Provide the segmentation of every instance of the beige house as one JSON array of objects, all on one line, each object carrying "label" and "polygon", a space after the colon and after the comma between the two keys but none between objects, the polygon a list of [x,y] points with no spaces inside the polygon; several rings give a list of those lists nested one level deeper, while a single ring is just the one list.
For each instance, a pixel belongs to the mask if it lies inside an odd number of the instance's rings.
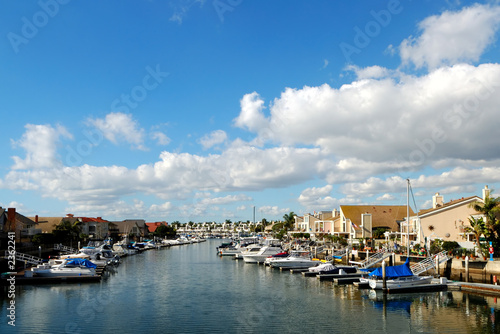
[{"label": "beige house", "polygon": [[[404,220],[407,215],[407,207],[400,205],[389,205],[385,206],[371,205],[340,205],[340,227],[339,234],[347,235],[352,240],[360,238],[371,238],[373,230],[380,227],[396,233],[400,230],[400,223]],[[415,214],[410,208],[410,216]]]},{"label": "beige house", "polygon": [[303,216],[295,216],[295,232],[310,233],[312,237],[316,234],[332,234],[334,230],[335,223],[339,218],[339,212],[335,209],[332,211],[324,211],[314,212],[314,214],[306,214]]},{"label": "beige house", "polygon": [[[483,216],[470,207],[471,204],[478,201],[482,202],[490,193],[490,191],[487,186],[483,189],[483,197],[474,196],[450,201],[444,204],[443,196],[437,193],[433,196],[433,208],[426,210],[419,211],[420,231],[418,226],[414,226],[417,233],[417,243],[423,244],[426,237],[428,242],[435,239],[440,239],[444,241],[455,241],[465,248],[474,248],[475,237],[472,233],[468,234],[465,231],[466,227],[470,227],[469,218],[474,217],[478,218]],[[414,221],[418,221],[416,217],[412,217]]]}]

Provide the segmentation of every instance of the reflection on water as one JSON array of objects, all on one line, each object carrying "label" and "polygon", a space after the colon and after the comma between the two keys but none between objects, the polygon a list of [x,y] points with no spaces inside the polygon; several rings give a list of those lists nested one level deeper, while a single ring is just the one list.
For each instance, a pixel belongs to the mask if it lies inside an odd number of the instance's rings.
[{"label": "reflection on water", "polygon": [[[16,290],[16,328],[18,333],[102,333],[106,332],[135,333],[140,330],[149,333],[274,333],[278,332],[297,333],[342,333],[346,332],[387,333],[496,333],[500,327],[497,320],[499,308],[496,298],[456,292],[440,292],[417,294],[384,295],[370,290],[359,290],[352,286],[341,286],[257,265],[215,256],[215,247],[222,241],[214,240],[203,243],[150,251],[124,259],[116,271],[97,284],[63,284],[55,286],[19,286]],[[2,295],[0,316],[6,320],[7,297]],[[3,320],[0,326],[1,334],[13,331]]]}]

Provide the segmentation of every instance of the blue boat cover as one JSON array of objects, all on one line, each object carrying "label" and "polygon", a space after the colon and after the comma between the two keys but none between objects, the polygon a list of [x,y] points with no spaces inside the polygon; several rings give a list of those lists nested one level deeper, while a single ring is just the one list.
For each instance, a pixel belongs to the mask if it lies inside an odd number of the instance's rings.
[{"label": "blue boat cover", "polygon": [[[410,269],[409,263],[409,259],[407,259],[405,263],[403,265],[395,266],[389,266],[385,268],[386,272],[386,278],[389,279],[400,277],[405,277],[414,275],[412,271]],[[371,272],[369,275],[370,276],[382,277],[382,268],[380,267]]]},{"label": "blue boat cover", "polygon": [[81,266],[83,266],[89,268],[94,268],[94,270],[97,266],[89,260],[80,258],[74,258],[76,259],[72,259],[67,262],[66,265]]}]

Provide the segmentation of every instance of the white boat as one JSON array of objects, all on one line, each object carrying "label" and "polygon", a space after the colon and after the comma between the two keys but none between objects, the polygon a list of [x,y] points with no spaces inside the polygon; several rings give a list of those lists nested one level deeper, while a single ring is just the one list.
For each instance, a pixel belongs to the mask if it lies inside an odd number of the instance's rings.
[{"label": "white boat", "polygon": [[261,263],[265,261],[269,257],[277,254],[283,252],[283,250],[278,239],[268,239],[262,247],[253,252],[249,251],[250,252],[242,252],[243,260],[247,263]]},{"label": "white boat", "polygon": [[91,276],[96,276],[96,270],[95,272],[96,265],[89,261],[85,259],[64,259],[61,264],[52,265],[48,263],[46,263],[39,265],[35,268],[32,269],[33,274],[40,277],[68,277]]},{"label": "white boat", "polygon": [[270,267],[281,268],[307,268],[323,263],[318,260],[312,260],[310,256],[310,251],[303,251],[293,250],[288,257],[276,259],[270,263]]},{"label": "white boat", "polygon": [[350,266],[336,265],[331,262],[321,263],[320,265],[308,268],[310,273],[311,272],[319,274],[343,274],[341,275],[357,273],[358,271],[357,267],[354,266]]},{"label": "white boat", "polygon": [[[403,265],[393,266],[389,266],[385,268],[386,282],[386,289],[394,288],[409,287],[427,284],[431,283],[433,276],[422,276],[414,275],[410,268],[408,258]],[[369,274],[368,282],[369,286],[373,289],[383,289],[382,268],[378,268]]]},{"label": "white boat", "polygon": [[233,256],[239,254],[246,249],[250,245],[254,245],[259,243],[259,239],[256,237],[250,237],[248,238],[241,238],[240,240],[235,246],[222,248],[218,249],[218,252],[219,250],[221,256]]},{"label": "white boat", "polygon": [[[393,288],[409,287],[430,284],[433,278],[432,276],[416,276],[415,275],[411,276],[399,277],[395,278],[386,280],[386,288],[390,289]],[[369,287],[375,290],[383,289],[383,279],[372,279],[368,279]]]},{"label": "white boat", "polygon": [[234,255],[235,259],[244,259],[245,256],[250,256],[259,253],[264,246],[260,244],[252,244],[242,248],[241,252]]}]

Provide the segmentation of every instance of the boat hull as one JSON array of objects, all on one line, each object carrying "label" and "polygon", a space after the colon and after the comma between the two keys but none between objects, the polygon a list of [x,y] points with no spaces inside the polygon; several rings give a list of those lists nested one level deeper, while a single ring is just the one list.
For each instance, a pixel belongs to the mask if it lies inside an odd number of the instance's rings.
[{"label": "boat hull", "polygon": [[[397,288],[417,286],[431,283],[433,276],[411,276],[409,277],[402,277],[391,279],[386,280],[386,288],[390,289],[393,288]],[[383,289],[383,279],[368,279],[370,288],[375,289]]]}]

